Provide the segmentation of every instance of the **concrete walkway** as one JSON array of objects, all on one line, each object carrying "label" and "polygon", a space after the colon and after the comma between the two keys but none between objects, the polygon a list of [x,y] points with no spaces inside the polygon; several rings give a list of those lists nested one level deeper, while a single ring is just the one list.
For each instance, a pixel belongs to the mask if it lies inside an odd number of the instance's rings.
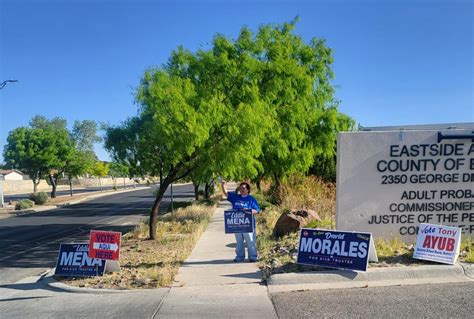
[{"label": "concrete walkway", "polygon": [[256,264],[247,262],[237,263],[233,262],[235,246],[235,240],[234,235],[225,234],[223,213],[225,209],[230,209],[230,205],[222,201],[215,211],[212,219],[207,229],[198,242],[189,258],[183,263],[175,280],[176,284],[170,290],[168,295],[163,301],[157,312],[155,317],[170,318],[208,318],[212,317],[227,318],[278,318],[268,295],[267,287],[260,283],[260,272]]}]

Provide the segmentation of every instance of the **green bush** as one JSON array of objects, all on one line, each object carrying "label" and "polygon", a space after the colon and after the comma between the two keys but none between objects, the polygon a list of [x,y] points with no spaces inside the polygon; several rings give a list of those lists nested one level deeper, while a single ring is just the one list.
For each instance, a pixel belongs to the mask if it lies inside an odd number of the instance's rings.
[{"label": "green bush", "polygon": [[33,207],[34,203],[34,202],[28,199],[22,199],[24,200],[20,200],[15,206],[15,210],[20,210],[27,209]]},{"label": "green bush", "polygon": [[37,205],[41,205],[45,204],[48,200],[48,195],[44,192],[39,192],[37,193],[32,193],[29,195],[29,199],[35,203]]}]

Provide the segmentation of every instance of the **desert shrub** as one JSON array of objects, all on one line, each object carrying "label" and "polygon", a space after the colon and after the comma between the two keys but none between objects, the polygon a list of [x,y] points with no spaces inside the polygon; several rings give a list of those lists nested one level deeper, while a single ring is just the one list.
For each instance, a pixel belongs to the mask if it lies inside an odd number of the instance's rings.
[{"label": "desert shrub", "polygon": [[45,204],[48,200],[48,195],[44,192],[38,192],[36,193],[32,193],[29,195],[29,199],[35,203],[37,205],[41,205]]},{"label": "desert shrub", "polygon": [[15,210],[20,210],[27,209],[33,207],[34,203],[34,202],[28,199],[24,199],[17,202],[17,204],[15,206]]}]

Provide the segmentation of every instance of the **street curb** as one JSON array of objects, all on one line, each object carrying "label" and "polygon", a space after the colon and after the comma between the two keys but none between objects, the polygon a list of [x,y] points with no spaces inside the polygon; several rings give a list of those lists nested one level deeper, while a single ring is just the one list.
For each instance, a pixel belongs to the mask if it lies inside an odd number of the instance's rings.
[{"label": "street curb", "polygon": [[360,272],[344,270],[333,270],[317,272],[274,274],[267,281],[268,288],[270,293],[283,292],[299,290],[316,290],[325,289],[348,288],[385,286],[417,284],[441,282],[470,282],[474,281],[474,269],[473,264],[460,263],[455,265],[429,265],[397,267],[377,268],[371,268],[366,272]]},{"label": "street curb", "polygon": [[165,289],[168,290],[172,287],[161,288],[147,289],[125,289],[121,290],[115,289],[102,289],[81,287],[71,286],[58,281],[53,278],[55,269],[53,268],[50,272],[40,279],[40,282],[52,288],[61,290],[65,292],[75,293],[96,294],[113,294],[128,293],[148,291]]}]

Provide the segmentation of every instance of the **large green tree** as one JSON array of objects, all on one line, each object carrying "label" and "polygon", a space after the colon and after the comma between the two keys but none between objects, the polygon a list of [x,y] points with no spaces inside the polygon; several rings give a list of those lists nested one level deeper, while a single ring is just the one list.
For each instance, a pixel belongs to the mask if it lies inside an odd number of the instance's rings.
[{"label": "large green tree", "polygon": [[165,66],[146,70],[136,94],[136,100],[140,106],[138,116],[129,119],[121,125],[107,129],[106,145],[115,159],[125,161],[138,173],[164,172],[164,178],[150,214],[150,236],[154,239],[156,218],[162,197],[169,184],[189,174],[197,183],[206,180],[217,174],[234,179],[271,176],[277,185],[290,173],[307,171],[317,155],[332,154],[339,114],[330,81],[333,76],[331,69],[332,53],[322,40],[312,39],[308,44],[293,32],[296,21],[281,25],[261,27],[255,35],[247,28],[242,29],[237,39],[233,40],[221,35],[216,35],[209,50],[202,49],[194,53],[181,47],[174,51]]},{"label": "large green tree", "polygon": [[33,182],[35,193],[41,178],[48,178],[52,188],[51,195],[52,198],[56,197],[56,191],[59,180],[64,172],[70,176],[81,174],[90,163],[88,159],[93,156],[90,151],[81,151],[75,148],[76,144],[67,128],[67,123],[65,119],[57,117],[50,120],[41,115],[36,115],[31,119],[29,127],[20,127],[10,132],[4,150],[4,157],[7,165],[20,169],[29,175]]},{"label": "large green tree", "polygon": [[85,151],[93,152],[94,144],[99,142],[103,139],[97,134],[98,127],[97,126],[97,122],[90,120],[85,120],[81,121],[77,120],[74,123],[71,135],[75,143],[76,149],[82,152],[87,152]]},{"label": "large green tree", "polygon": [[97,160],[96,156],[93,151],[84,150],[80,150],[76,148],[73,152],[72,156],[68,160],[64,172],[68,178],[70,190],[70,195],[73,196],[73,187],[72,183],[73,179],[84,175],[88,173],[92,173],[92,171]]},{"label": "large green tree", "polygon": [[42,132],[44,140],[43,143],[48,151],[48,157],[44,164],[47,168],[47,176],[52,188],[51,194],[51,198],[55,198],[58,182],[61,177],[66,171],[68,165],[74,158],[76,154],[75,150],[74,143],[67,128],[67,120],[57,117],[50,120],[40,115],[36,115],[30,122],[31,128],[35,131]]},{"label": "large green tree", "polygon": [[70,195],[73,196],[73,189],[72,182],[73,178],[76,178],[92,172],[96,162],[97,158],[94,152],[94,144],[102,140],[97,133],[98,128],[96,122],[91,120],[84,120],[82,121],[76,120],[70,133],[70,135],[74,145],[74,154],[69,159],[66,164],[65,173],[68,179],[70,188]]},{"label": "large green tree", "polygon": [[49,143],[47,133],[40,129],[35,129],[28,127],[19,127],[10,132],[7,138],[7,143],[4,148],[3,155],[7,167],[19,169],[23,172],[29,175],[33,183],[34,191],[36,193],[40,179],[45,177],[49,171],[48,162],[49,164],[53,151]]},{"label": "large green tree", "polygon": [[123,178],[123,185],[125,189],[126,187],[125,178],[128,177],[129,172],[129,168],[126,164],[114,161],[110,163],[108,175],[113,179],[113,185],[115,189],[116,187],[116,178],[121,177]]},{"label": "large green tree", "polygon": [[99,185],[101,192],[102,190],[101,177],[106,177],[109,172],[110,165],[107,163],[100,161],[96,161],[92,168],[92,173],[93,175],[98,177],[99,181]]}]

